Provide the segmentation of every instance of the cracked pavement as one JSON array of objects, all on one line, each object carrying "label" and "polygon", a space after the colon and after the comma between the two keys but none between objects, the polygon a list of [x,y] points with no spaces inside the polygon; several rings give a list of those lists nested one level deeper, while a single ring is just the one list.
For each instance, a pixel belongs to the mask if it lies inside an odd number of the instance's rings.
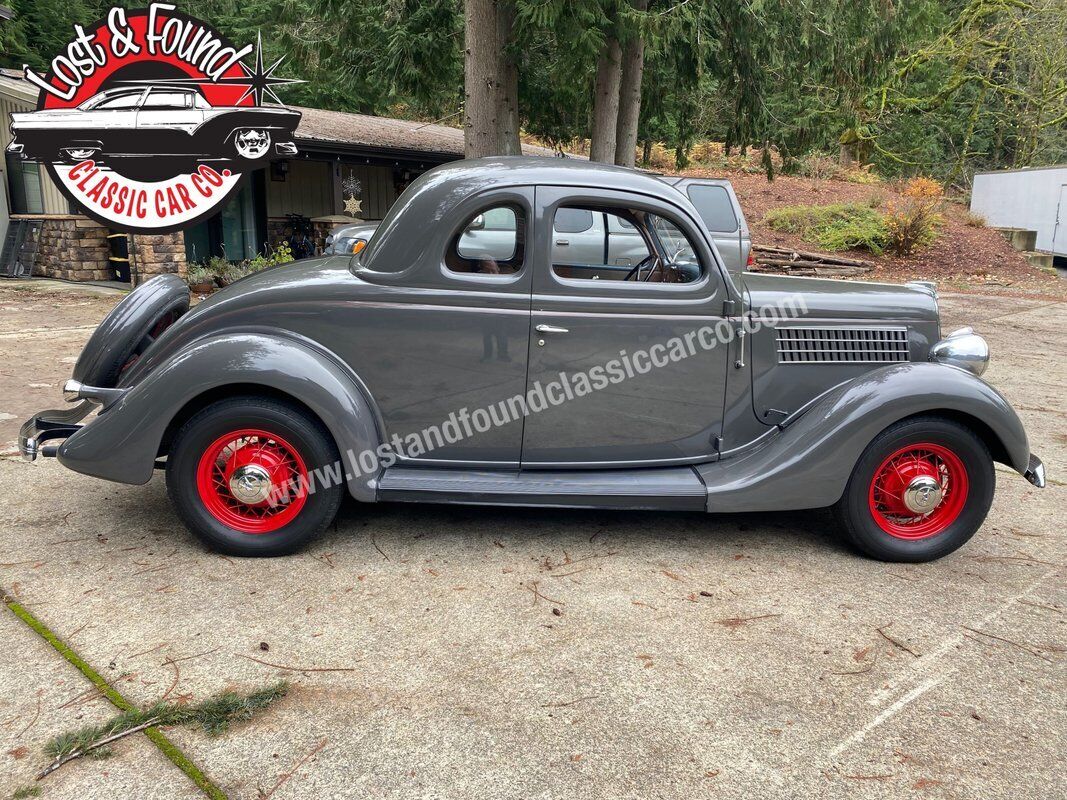
[{"label": "cracked pavement", "polygon": [[[248,689],[285,676],[295,685],[290,697],[219,739],[181,728],[167,733],[230,797],[531,798],[862,797],[1006,798],[1065,796],[1065,510],[1067,463],[1067,304],[1015,297],[944,295],[945,330],[968,323],[989,339],[993,355],[987,378],[1013,401],[1051,478],[1043,492],[999,464],[997,495],[987,523],[964,549],[932,565],[893,565],[862,559],[837,542],[826,511],[730,516],[345,503],[335,526],[300,556],[271,560],[237,560],[208,553],[183,529],[169,505],[161,475],[146,486],[119,486],[69,472],[51,460],[0,459],[0,583],[129,698],[146,705],[164,696],[200,700],[228,687]],[[0,798],[27,784],[46,762],[40,748],[50,735],[111,716],[113,710],[69,664],[5,609],[0,631]],[[37,409],[60,405],[59,388],[82,344],[115,297],[68,289],[15,291],[0,283],[0,447],[12,447],[20,421]],[[118,742],[112,759],[70,763],[41,783],[44,798],[196,797],[198,790],[141,735]]]}]

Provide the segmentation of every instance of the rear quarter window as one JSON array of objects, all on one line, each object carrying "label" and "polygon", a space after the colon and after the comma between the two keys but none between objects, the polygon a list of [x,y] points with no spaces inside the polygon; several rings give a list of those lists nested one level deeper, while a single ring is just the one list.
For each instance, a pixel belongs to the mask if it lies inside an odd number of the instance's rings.
[{"label": "rear quarter window", "polygon": [[687,193],[709,231],[724,232],[732,232],[738,230],[738,223],[729,194],[724,187],[712,185],[690,185],[687,189]]}]

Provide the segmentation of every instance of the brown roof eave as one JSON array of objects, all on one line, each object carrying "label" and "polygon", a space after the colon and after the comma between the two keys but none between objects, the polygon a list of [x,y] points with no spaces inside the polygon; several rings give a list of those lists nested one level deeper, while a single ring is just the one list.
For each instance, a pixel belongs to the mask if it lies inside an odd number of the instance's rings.
[{"label": "brown roof eave", "polygon": [[463,155],[458,153],[400,148],[394,148],[372,145],[366,145],[300,137],[295,137],[295,142],[301,152],[334,154],[362,158],[442,163],[462,159]]}]

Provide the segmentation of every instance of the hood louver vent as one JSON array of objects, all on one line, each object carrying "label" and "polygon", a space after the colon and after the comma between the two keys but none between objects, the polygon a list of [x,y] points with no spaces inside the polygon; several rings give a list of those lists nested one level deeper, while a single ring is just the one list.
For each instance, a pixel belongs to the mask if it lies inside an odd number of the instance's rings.
[{"label": "hood louver vent", "polygon": [[777,328],[778,363],[896,363],[909,361],[907,328],[803,327]]}]

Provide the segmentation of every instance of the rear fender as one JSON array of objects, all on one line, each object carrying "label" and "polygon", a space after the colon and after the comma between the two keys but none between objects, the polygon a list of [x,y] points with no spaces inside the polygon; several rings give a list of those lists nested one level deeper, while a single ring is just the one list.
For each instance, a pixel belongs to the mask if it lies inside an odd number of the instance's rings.
[{"label": "rear fender", "polygon": [[832,505],[842,496],[853,469],[866,447],[879,433],[897,421],[916,415],[943,413],[955,418],[966,416],[980,420],[999,441],[1005,462],[1022,474],[1028,469],[1030,452],[1024,428],[1013,408],[994,388],[972,374],[956,368],[932,363],[908,363],[881,368],[839,385],[819,398],[793,422],[774,429],[756,444],[722,460],[697,467],[708,489],[708,511],[757,511],[817,508]]},{"label": "rear fender", "polygon": [[351,455],[375,450],[383,440],[381,422],[369,393],[358,377],[327,352],[309,341],[259,333],[234,333],[202,339],[155,368],[98,417],[66,440],[57,453],[58,460],[72,470],[116,482],[142,484],[151,479],[155,462],[166,428],[181,410],[200,395],[234,384],[257,384],[288,395],[307,405],[331,432],[341,455],[349,490],[357,499],[371,501],[375,496],[377,473],[362,475],[351,466]]}]

